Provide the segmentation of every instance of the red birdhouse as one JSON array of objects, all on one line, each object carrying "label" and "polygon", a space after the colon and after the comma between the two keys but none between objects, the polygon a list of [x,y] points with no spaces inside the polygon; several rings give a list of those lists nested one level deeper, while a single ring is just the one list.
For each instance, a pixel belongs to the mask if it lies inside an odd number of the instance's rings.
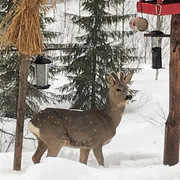
[{"label": "red birdhouse", "polygon": [[138,12],[154,15],[165,15],[180,14],[180,0],[139,0],[137,3],[137,12]]}]

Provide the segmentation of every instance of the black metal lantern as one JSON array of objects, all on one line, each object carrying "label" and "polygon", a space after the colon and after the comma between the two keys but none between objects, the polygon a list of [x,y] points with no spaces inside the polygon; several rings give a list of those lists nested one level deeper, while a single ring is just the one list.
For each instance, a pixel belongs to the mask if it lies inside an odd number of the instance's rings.
[{"label": "black metal lantern", "polygon": [[49,65],[52,61],[48,59],[43,56],[38,55],[34,63],[35,63],[35,80],[36,82],[35,87],[39,89],[47,89],[51,86],[48,83],[48,77],[49,69]]}]

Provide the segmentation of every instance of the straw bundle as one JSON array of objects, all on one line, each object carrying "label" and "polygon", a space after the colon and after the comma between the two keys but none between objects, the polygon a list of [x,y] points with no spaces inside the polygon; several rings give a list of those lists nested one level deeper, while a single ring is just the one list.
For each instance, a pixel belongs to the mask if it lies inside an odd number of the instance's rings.
[{"label": "straw bundle", "polygon": [[16,4],[16,8],[14,16],[8,27],[5,30],[0,40],[5,44],[8,45],[8,44],[12,44],[23,54],[32,55],[41,54],[43,50],[43,45],[39,19],[39,9],[41,5],[45,4],[48,0],[14,0],[12,1]]}]

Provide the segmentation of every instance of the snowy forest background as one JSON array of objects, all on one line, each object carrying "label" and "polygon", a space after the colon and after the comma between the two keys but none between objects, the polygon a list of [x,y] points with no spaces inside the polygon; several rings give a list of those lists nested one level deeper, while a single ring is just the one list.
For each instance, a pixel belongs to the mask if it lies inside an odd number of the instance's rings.
[{"label": "snowy forest background", "polygon": [[[42,176],[42,171],[50,170],[50,173],[43,175],[44,179],[53,178],[74,179],[73,175],[79,180],[89,177],[89,179],[96,178],[103,179],[119,179],[119,177],[126,179],[178,179],[179,165],[172,169],[166,169],[162,164],[164,126],[168,113],[168,75],[169,53],[169,38],[163,38],[162,43],[162,55],[163,69],[159,70],[159,76],[157,82],[155,79],[156,70],[151,69],[151,38],[143,36],[145,32],[140,32],[130,29],[129,22],[134,16],[144,17],[148,20],[149,24],[147,32],[157,29],[157,17],[149,15],[141,14],[136,12],[136,1],[127,0],[93,1],[97,7],[104,3],[104,10],[111,18],[104,18],[106,14],[102,14],[94,8],[82,3],[92,1],[76,0],[67,0],[65,1],[57,1],[57,5],[54,10],[49,3],[46,8],[46,17],[42,12],[40,17],[45,49],[57,48],[58,50],[53,50],[45,51],[44,55],[53,61],[50,67],[50,88],[46,90],[39,90],[34,87],[35,82],[34,75],[34,62],[36,56],[32,57],[29,69],[28,86],[26,103],[27,107],[25,125],[23,152],[23,169],[24,173],[20,175],[10,172],[14,148],[16,116],[18,84],[19,74],[19,57],[17,52],[0,53],[0,122],[0,159],[2,159],[2,163],[0,163],[0,175],[4,178],[21,179],[37,179]],[[134,72],[133,82],[131,86],[131,92],[133,95],[133,100],[128,104],[120,126],[114,139],[105,149],[105,166],[114,172],[113,176],[106,168],[103,170],[97,166],[94,158],[90,153],[90,159],[88,166],[99,169],[98,172],[78,164],[78,150],[74,149],[64,148],[59,155],[59,161],[52,159],[44,160],[43,165],[32,166],[31,158],[36,146],[36,138],[27,131],[27,124],[30,118],[42,109],[49,107],[80,109],[82,110],[100,108],[105,105],[105,98],[107,87],[104,76],[112,70],[117,71]],[[170,34],[170,24],[171,16],[161,16],[160,21],[161,26],[160,30],[167,34]],[[4,0],[0,0],[0,19],[1,21],[12,5],[12,1]],[[52,169],[53,164],[60,166],[67,165],[69,169],[64,169],[64,173],[58,173],[58,168]],[[76,167],[72,174],[67,175],[66,171],[71,171]],[[90,15],[93,13],[98,13],[93,16],[99,18],[93,19]],[[35,176],[30,175],[31,172],[35,172]],[[128,172],[132,172],[132,176],[128,176]],[[138,178],[141,171],[142,178]],[[65,50],[59,50],[61,48],[65,48]],[[98,24],[94,23],[97,19]]]}]

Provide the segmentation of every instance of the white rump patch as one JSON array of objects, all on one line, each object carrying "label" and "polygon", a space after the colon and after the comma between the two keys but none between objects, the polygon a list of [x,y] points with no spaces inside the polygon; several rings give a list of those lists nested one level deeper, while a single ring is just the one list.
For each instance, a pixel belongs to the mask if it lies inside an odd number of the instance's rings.
[{"label": "white rump patch", "polygon": [[31,121],[30,121],[28,125],[28,128],[35,136],[40,137],[40,132],[39,128],[35,127]]}]

